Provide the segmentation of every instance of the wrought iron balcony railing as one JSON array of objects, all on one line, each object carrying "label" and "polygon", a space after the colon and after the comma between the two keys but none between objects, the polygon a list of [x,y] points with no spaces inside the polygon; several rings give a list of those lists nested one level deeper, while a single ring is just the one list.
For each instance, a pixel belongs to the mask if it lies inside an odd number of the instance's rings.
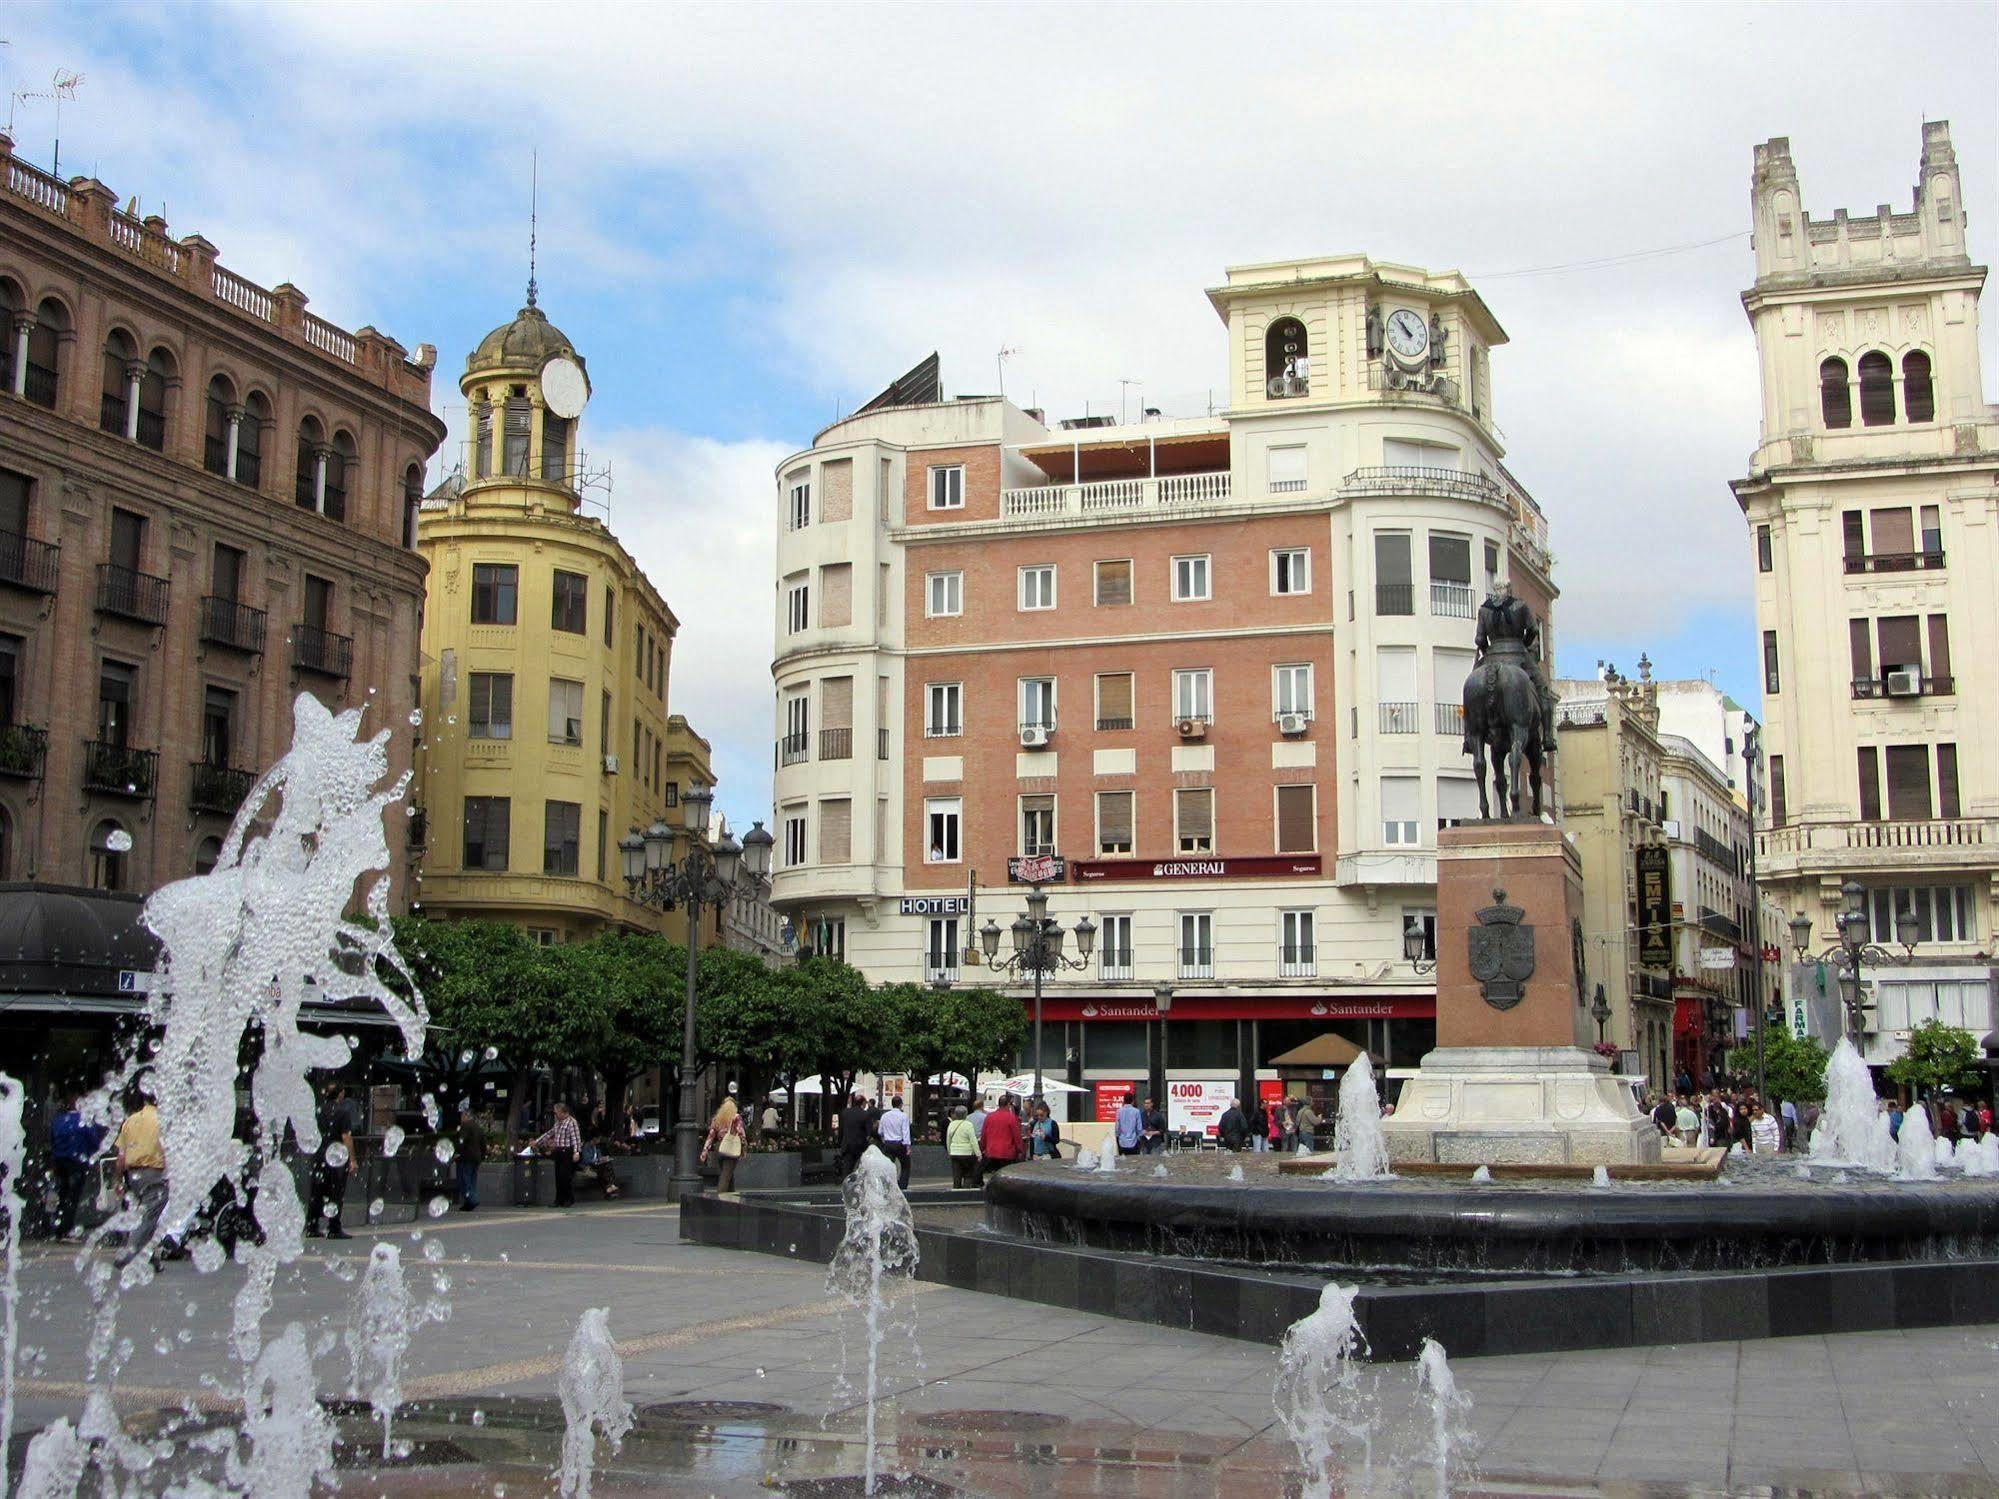
[{"label": "wrought iron balcony railing", "polygon": [[158,756],[156,751],[140,749],[99,740],[86,741],[83,771],[83,785],[86,790],[139,798],[152,797],[156,784]]}]

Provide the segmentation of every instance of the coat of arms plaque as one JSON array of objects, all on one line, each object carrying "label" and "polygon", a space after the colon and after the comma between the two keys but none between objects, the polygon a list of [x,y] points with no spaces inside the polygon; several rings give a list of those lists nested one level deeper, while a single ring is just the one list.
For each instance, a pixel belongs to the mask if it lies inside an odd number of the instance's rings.
[{"label": "coat of arms plaque", "polygon": [[1506,904],[1506,893],[1502,888],[1493,890],[1494,905],[1475,912],[1479,925],[1468,931],[1469,971],[1481,986],[1482,998],[1496,1010],[1509,1010],[1518,1004],[1524,993],[1524,983],[1535,972],[1535,927],[1522,923],[1524,909]]}]

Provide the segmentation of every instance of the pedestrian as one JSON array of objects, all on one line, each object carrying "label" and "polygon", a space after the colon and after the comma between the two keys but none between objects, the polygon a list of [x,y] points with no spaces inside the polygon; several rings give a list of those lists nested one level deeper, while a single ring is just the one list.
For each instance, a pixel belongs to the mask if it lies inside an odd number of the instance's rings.
[{"label": "pedestrian", "polygon": [[980,1138],[984,1174],[994,1174],[1022,1158],[1022,1129],[1016,1101],[1012,1095],[1005,1095],[983,1121]]},{"label": "pedestrian", "polygon": [[1734,1100],[1732,1143],[1741,1145],[1746,1149],[1753,1149],[1752,1128],[1752,1102],[1745,1096]]},{"label": "pedestrian", "polygon": [[1297,1144],[1299,1153],[1307,1153],[1317,1148],[1317,1133],[1321,1126],[1322,1120],[1308,1097],[1299,1101],[1295,1109]]},{"label": "pedestrian", "polygon": [[1749,1125],[1752,1151],[1757,1154],[1777,1154],[1782,1145],[1782,1136],[1779,1122],[1765,1112],[1759,1102],[1752,1102],[1749,1109]]},{"label": "pedestrian", "polygon": [[1267,1110],[1261,1099],[1253,1101],[1246,1115],[1249,1145],[1254,1152],[1261,1153],[1268,1149],[1268,1121]]},{"label": "pedestrian", "polygon": [[1795,1151],[1798,1147],[1799,1141],[1800,1115],[1797,1104],[1788,1098],[1779,1103],[1779,1115],[1783,1136],[1783,1149]]},{"label": "pedestrian", "polygon": [[320,1149],[312,1170],[305,1235],[340,1240],[349,1238],[342,1225],[341,1216],[354,1154],[355,1108],[343,1083],[334,1078],[325,1086],[319,1123]]},{"label": "pedestrian", "polygon": [[[1132,1156],[1140,1153],[1144,1129],[1144,1116],[1138,1107],[1135,1093],[1127,1092],[1114,1117],[1114,1136],[1117,1153],[1121,1156]],[[1036,1156],[1042,1153],[1037,1149]]]},{"label": "pedestrian", "polygon": [[911,1130],[902,1095],[892,1096],[890,1106],[881,1114],[877,1128],[879,1148],[897,1167],[898,1187],[906,1191],[909,1185],[911,1164]]},{"label": "pedestrian", "polygon": [[[1035,1159],[1059,1159],[1060,1130],[1058,1125],[1052,1117],[1047,1103],[1043,1101],[1034,1105],[1029,1132],[1030,1155]],[[1136,1154],[1135,1150],[1126,1153],[1120,1144],[1120,1154]]]},{"label": "pedestrian", "polygon": [[1163,1154],[1166,1147],[1166,1123],[1163,1113],[1156,1108],[1154,1098],[1148,1097],[1143,1101],[1141,1112],[1144,1123],[1143,1134],[1143,1148],[1146,1154]]},{"label": "pedestrian", "polygon": [[735,1085],[731,1084],[728,1091],[712,1118],[699,1155],[700,1162],[705,1163],[712,1150],[719,1162],[718,1195],[733,1192],[736,1166],[745,1149],[745,1129],[736,1099]]},{"label": "pedestrian", "polygon": [[[124,1249],[115,1263],[121,1268],[131,1263],[147,1247],[157,1229],[168,1195],[165,1160],[161,1144],[159,1120],[155,1103],[136,1084],[126,1093],[126,1113],[114,1142],[116,1168],[125,1189],[139,1210],[139,1223],[127,1233]],[[152,1256],[156,1269],[163,1255],[157,1252]]]},{"label": "pedestrian", "polygon": [[553,1161],[555,1178],[554,1207],[560,1209],[574,1207],[574,1173],[582,1152],[582,1140],[579,1128],[565,1101],[558,1101],[553,1106],[554,1121],[550,1128],[532,1142],[532,1148],[547,1150]]},{"label": "pedestrian", "polygon": [[1295,1151],[1298,1135],[1295,1105],[1291,1099],[1287,1098],[1280,1101],[1273,1113],[1276,1125],[1273,1131],[1272,1148],[1283,1153],[1291,1153]]},{"label": "pedestrian", "polygon": [[1981,1139],[1986,1134],[1991,1133],[1993,1125],[1993,1112],[1990,1098],[1980,1101],[1977,1110],[1978,1127]]},{"label": "pedestrian", "polygon": [[1231,1097],[1227,1108],[1219,1119],[1217,1126],[1217,1137],[1222,1148],[1235,1152],[1241,1151],[1250,1136],[1250,1123],[1243,1110],[1239,1099]]},{"label": "pedestrian", "polygon": [[982,1095],[976,1103],[969,1115],[975,1151],[972,1173],[974,1186],[982,1188],[984,1179],[983,1138],[983,1127],[989,1112]]},{"label": "pedestrian", "polygon": [[1679,1141],[1682,1145],[1690,1147],[1697,1145],[1700,1124],[1699,1117],[1693,1107],[1691,1099],[1683,1095],[1678,1101],[1675,1111],[1675,1130]]},{"label": "pedestrian", "polygon": [[1955,1104],[1945,1101],[1940,1108],[1940,1124],[1939,1137],[1950,1142],[1954,1149],[1962,1134],[1962,1129]]},{"label": "pedestrian", "polygon": [[50,1124],[51,1159],[58,1186],[58,1201],[54,1232],[58,1238],[66,1238],[78,1229],[82,1197],[105,1132],[102,1127],[87,1124],[81,1115],[79,1094],[68,1092],[63,1095],[63,1107]]},{"label": "pedestrian", "polygon": [[760,1132],[765,1135],[773,1135],[781,1129],[782,1115],[774,1096],[767,1096],[759,1121]]},{"label": "pedestrian", "polygon": [[976,1186],[977,1150],[976,1136],[964,1105],[953,1107],[951,1118],[946,1130],[945,1142],[952,1169],[952,1184],[954,1189]]},{"label": "pedestrian", "polygon": [[1891,1137],[1899,1141],[1899,1133],[1905,1118],[1905,1113],[1899,1100],[1891,1100],[1888,1105],[1888,1117]]},{"label": "pedestrian", "polygon": [[484,1131],[474,1115],[471,1099],[461,1100],[454,1141],[456,1172],[460,1198],[460,1211],[475,1211],[479,1204],[478,1181],[479,1167],[485,1156],[486,1144]]}]

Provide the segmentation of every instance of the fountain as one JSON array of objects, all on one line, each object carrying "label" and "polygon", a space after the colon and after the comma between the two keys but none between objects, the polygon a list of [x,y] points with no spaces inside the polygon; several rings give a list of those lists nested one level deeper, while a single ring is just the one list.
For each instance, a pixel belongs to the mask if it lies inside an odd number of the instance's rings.
[{"label": "fountain", "polygon": [[1092,1171],[1098,1169],[1098,1156],[1086,1147],[1080,1147],[1072,1163],[1073,1169],[1081,1171]]},{"label": "fountain", "polygon": [[[829,1267],[827,1289],[849,1307],[860,1308],[867,1341],[864,1385],[865,1419],[863,1493],[873,1496],[877,1485],[876,1425],[880,1390],[879,1369],[892,1281],[912,1279],[920,1255],[908,1201],[898,1186],[896,1165],[871,1145],[847,1179],[842,1192],[846,1213],[845,1231]],[[848,1322],[841,1320],[841,1385],[849,1389]],[[912,1301],[906,1330],[913,1363],[916,1345]]]},{"label": "fountain", "polygon": [[1117,1172],[1117,1156],[1115,1142],[1106,1139],[1103,1149],[1096,1162],[1095,1169],[1100,1172],[1108,1174]]},{"label": "fountain", "polygon": [[1288,1328],[1280,1345],[1273,1397],[1279,1422],[1296,1450],[1304,1472],[1302,1499],[1330,1499],[1334,1492],[1334,1457],[1342,1439],[1361,1444],[1362,1472],[1358,1493],[1368,1493],[1372,1483],[1372,1435],[1378,1412],[1376,1379],[1362,1367],[1368,1350],[1354,1310],[1357,1287],[1328,1283],[1321,1293],[1318,1308]]},{"label": "fountain", "polygon": [[[15,1393],[14,1384],[18,1337],[21,1219],[25,1203],[20,1187],[27,1142],[23,1114],[25,1098],[21,1084],[9,1075],[0,1072],[0,1174],[4,1174],[4,1201],[0,1201],[0,1210],[4,1210],[4,1282],[0,1282],[0,1357],[5,1359],[0,1371],[0,1458],[11,1450]],[[7,1491],[4,1464],[0,1462],[0,1497]]]},{"label": "fountain", "polygon": [[1880,1111],[1871,1073],[1850,1040],[1842,1036],[1828,1062],[1826,1076],[1827,1094],[1820,1125],[1831,1136],[1827,1155],[1813,1157],[1823,1163],[1862,1167],[1887,1173],[1896,1170],[1895,1146],[1887,1133],[1886,1115]]},{"label": "fountain", "polygon": [[1607,1166],[1598,1163],[1592,1170],[1592,1187],[1597,1188],[1608,1188],[1611,1184],[1611,1180]]},{"label": "fountain", "polygon": [[1477,1185],[1491,1184],[1493,1180],[1492,1172],[1488,1166],[1481,1164],[1474,1169],[1469,1178],[1470,1183]]},{"label": "fountain", "polygon": [[586,1308],[567,1349],[556,1381],[565,1422],[558,1486],[565,1499],[590,1499],[597,1437],[600,1433],[615,1454],[634,1423],[634,1410],[624,1396],[622,1360],[609,1330],[607,1308]]},{"label": "fountain", "polygon": [[1470,1487],[1465,1456],[1469,1446],[1470,1398],[1458,1389],[1443,1347],[1434,1338],[1425,1338],[1417,1362],[1418,1394],[1428,1406],[1430,1418],[1430,1463],[1434,1474],[1434,1499],[1449,1499],[1452,1494]]},{"label": "fountain", "polygon": [[1390,1178],[1387,1146],[1382,1132],[1380,1100],[1369,1055],[1363,1051],[1348,1068],[1340,1083],[1335,1138],[1336,1161],[1331,1178],[1342,1183]]},{"label": "fountain", "polygon": [[1934,1144],[1934,1162],[1939,1169],[1959,1169],[1955,1143],[1946,1137],[1937,1137]]},{"label": "fountain", "polygon": [[1987,1132],[1978,1143],[1978,1148],[1983,1174],[1989,1176],[1999,1175],[1999,1135]]},{"label": "fountain", "polygon": [[1232,1164],[1227,1174],[1227,1178],[1230,1182],[1239,1184],[1245,1182],[1245,1174],[1242,1165],[1239,1162]]},{"label": "fountain", "polygon": [[1919,1101],[1906,1112],[1897,1140],[1898,1158],[1896,1173],[1898,1179],[1906,1181],[1925,1181],[1938,1179],[1939,1174],[1936,1147],[1938,1143],[1930,1126],[1927,1108]]}]

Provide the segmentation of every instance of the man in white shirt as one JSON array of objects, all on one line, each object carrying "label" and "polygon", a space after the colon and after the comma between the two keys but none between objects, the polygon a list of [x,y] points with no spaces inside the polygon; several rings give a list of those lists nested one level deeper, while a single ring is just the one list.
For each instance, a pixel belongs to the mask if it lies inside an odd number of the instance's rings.
[{"label": "man in white shirt", "polygon": [[911,1156],[911,1135],[910,1122],[904,1110],[902,1097],[897,1095],[892,1098],[890,1107],[881,1116],[877,1125],[879,1149],[897,1163],[898,1186],[905,1190],[909,1187]]},{"label": "man in white shirt", "polygon": [[972,1171],[972,1183],[975,1188],[983,1188],[984,1163],[981,1132],[988,1112],[982,1096],[974,1100],[974,1106],[969,1117],[976,1149]]},{"label": "man in white shirt", "polygon": [[1781,1150],[1782,1134],[1778,1121],[1766,1113],[1759,1103],[1751,1106],[1750,1134],[1753,1154],[1775,1154]]}]

